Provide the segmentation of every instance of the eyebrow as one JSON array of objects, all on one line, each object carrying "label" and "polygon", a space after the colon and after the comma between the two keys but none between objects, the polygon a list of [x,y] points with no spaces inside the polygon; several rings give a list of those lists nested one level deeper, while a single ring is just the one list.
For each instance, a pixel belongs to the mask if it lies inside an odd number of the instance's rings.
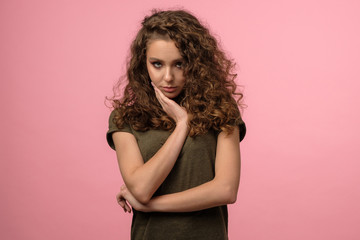
[{"label": "eyebrow", "polygon": [[[163,60],[157,58],[151,57],[149,57],[149,60],[152,61],[158,61],[162,62]],[[183,61],[183,58],[179,58],[174,60],[172,61],[174,62]]]}]

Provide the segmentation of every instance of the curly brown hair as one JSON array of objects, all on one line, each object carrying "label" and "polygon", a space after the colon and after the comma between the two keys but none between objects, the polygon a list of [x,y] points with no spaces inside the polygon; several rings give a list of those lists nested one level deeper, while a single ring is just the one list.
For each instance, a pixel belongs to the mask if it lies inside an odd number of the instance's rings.
[{"label": "curly brown hair", "polygon": [[176,124],[164,111],[156,98],[146,66],[146,52],[149,41],[155,39],[171,39],[175,44],[183,58],[183,73],[186,80],[182,93],[175,100],[186,109],[190,117],[189,122],[190,130],[189,135],[194,136],[206,133],[210,128],[219,131],[232,132],[235,126],[242,121],[238,107],[243,96],[242,93],[236,92],[236,85],[234,81],[237,75],[232,72],[235,66],[234,62],[226,57],[224,53],[219,47],[216,39],[210,34],[208,29],[201,24],[197,18],[184,10],[164,11],[153,10],[152,16],[146,16],[142,22],[142,27],[137,34],[131,45],[130,58],[128,62],[126,78],[128,82],[124,90],[123,96],[119,98],[116,93],[122,82],[121,78],[114,88],[114,96],[111,100],[113,108],[117,110],[114,120],[118,127],[122,128],[124,124],[128,124],[138,131],[145,131],[151,129],[173,130]]}]

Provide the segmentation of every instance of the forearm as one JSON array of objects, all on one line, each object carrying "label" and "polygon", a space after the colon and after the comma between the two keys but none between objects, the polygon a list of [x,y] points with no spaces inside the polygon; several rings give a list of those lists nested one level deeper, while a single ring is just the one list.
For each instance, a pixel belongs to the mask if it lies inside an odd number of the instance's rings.
[{"label": "forearm", "polygon": [[186,138],[188,134],[188,128],[186,124],[179,123],[164,144],[158,151],[155,155],[144,164],[136,168],[132,173],[127,184],[129,189],[139,201],[144,202],[149,201],[152,196],[168,175],[173,167],[178,157]]},{"label": "forearm", "polygon": [[187,212],[196,211],[213,207],[218,206],[234,203],[236,201],[237,191],[238,184],[228,184],[224,182],[218,181],[215,179],[196,187],[181,192],[159,196],[152,198],[149,203],[143,206],[144,208],[139,211],[154,212]]},{"label": "forearm", "polygon": [[217,148],[217,154],[215,164],[215,175],[214,179],[210,181],[193,188],[180,192],[153,197],[150,201],[145,204],[138,201],[133,194],[125,189],[120,192],[120,198],[126,199],[135,210],[146,212],[187,212],[196,211],[222,205],[234,203],[236,200],[240,177],[240,151],[238,141],[238,133],[237,129],[229,135],[221,132],[218,137]]}]

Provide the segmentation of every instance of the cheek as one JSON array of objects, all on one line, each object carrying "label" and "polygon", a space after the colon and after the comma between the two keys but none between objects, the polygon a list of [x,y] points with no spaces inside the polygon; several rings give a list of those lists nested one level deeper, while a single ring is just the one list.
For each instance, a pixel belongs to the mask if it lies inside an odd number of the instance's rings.
[{"label": "cheek", "polygon": [[147,68],[148,74],[151,80],[153,81],[154,79],[154,73],[148,65]]},{"label": "cheek", "polygon": [[159,84],[161,79],[159,72],[155,71],[151,69],[148,69],[148,73],[151,80],[154,85],[158,87]]},{"label": "cheek", "polygon": [[182,84],[185,84],[186,81],[185,78],[182,73],[179,73],[177,76],[178,82]]},{"label": "cheek", "polygon": [[148,73],[150,77],[150,78],[152,81],[156,81],[156,74],[154,73],[155,72],[150,69],[148,69]]}]

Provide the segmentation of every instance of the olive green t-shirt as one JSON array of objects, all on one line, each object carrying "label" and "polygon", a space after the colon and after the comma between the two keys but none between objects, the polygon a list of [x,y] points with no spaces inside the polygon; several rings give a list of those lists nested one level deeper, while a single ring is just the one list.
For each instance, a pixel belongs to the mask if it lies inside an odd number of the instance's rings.
[{"label": "olive green t-shirt", "polygon": [[[131,231],[131,239],[134,240],[202,240],[224,240],[228,239],[228,217],[227,206],[226,205],[198,211],[179,213],[168,212],[166,213],[154,212],[146,213],[134,210],[133,215]],[[179,192],[192,188],[207,182],[213,179],[215,175],[215,163],[217,139],[218,132],[210,130],[206,134],[194,137],[187,137],[177,160],[173,168],[167,177],[154,194],[156,196]],[[113,121],[116,112],[115,110],[110,114],[109,121],[109,128],[107,134],[107,139],[109,146],[115,150],[115,148],[112,137],[112,133],[119,131],[127,132],[133,134],[136,139],[143,158],[144,162],[148,161],[161,147],[165,142],[171,133],[164,130],[149,130],[144,132],[134,130],[131,126],[126,125],[120,130]],[[246,131],[245,123],[243,121],[239,124],[240,134],[240,141],[244,138]]]}]

